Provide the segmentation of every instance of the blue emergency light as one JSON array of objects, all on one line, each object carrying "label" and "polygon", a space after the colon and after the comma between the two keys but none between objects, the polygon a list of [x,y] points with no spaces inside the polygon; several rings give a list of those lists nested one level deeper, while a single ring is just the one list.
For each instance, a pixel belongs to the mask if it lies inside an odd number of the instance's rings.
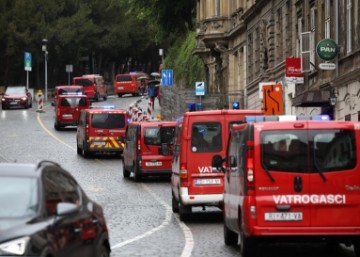
[{"label": "blue emergency light", "polygon": [[101,107],[104,109],[115,109],[115,106],[113,105],[106,105]]},{"label": "blue emergency light", "polygon": [[310,120],[327,121],[331,120],[329,115],[298,115],[300,116],[292,115],[269,115],[267,116],[246,116],[245,118],[245,122],[258,122],[277,121],[287,121],[306,120]]},{"label": "blue emergency light", "polygon": [[235,109],[240,109],[240,103],[237,101],[236,101],[232,103],[232,108]]}]

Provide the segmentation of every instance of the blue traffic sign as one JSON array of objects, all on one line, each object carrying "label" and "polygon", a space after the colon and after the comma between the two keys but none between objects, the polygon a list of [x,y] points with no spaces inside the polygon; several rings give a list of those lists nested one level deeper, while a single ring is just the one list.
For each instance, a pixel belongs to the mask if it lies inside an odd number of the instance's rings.
[{"label": "blue traffic sign", "polygon": [[32,69],[32,54],[29,52],[24,52],[24,63],[25,71],[31,71]]},{"label": "blue traffic sign", "polygon": [[161,84],[164,86],[172,86],[173,84],[173,70],[164,69],[166,70],[162,70],[162,77]]}]

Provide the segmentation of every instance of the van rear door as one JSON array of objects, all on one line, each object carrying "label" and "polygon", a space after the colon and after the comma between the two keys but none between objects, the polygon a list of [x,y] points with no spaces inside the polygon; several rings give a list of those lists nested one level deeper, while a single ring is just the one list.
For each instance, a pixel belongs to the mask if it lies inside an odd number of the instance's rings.
[{"label": "van rear door", "polygon": [[331,127],[327,124],[323,122],[314,122],[309,125],[309,139],[311,143],[310,153],[311,159],[310,173],[311,207],[311,225],[320,227],[327,226],[338,226],[349,227],[360,226],[360,216],[358,215],[360,211],[360,184],[359,159],[359,152],[358,147],[360,144],[359,133],[360,125],[356,123],[331,123]]},{"label": "van rear door", "polygon": [[91,119],[91,133],[90,131],[91,139],[91,143],[90,148],[94,149],[98,148],[119,150],[124,149],[120,141],[120,136],[125,136],[126,124],[126,112],[101,112],[99,113],[93,113]]},{"label": "van rear door", "polygon": [[[295,128],[293,122],[276,122],[254,123],[254,133],[253,137],[254,147],[254,183],[257,225],[264,227],[282,227],[286,232],[286,227],[306,227],[310,225],[311,221],[310,210],[311,206],[308,201],[311,192],[310,183],[310,177],[308,167],[308,150],[306,122],[301,121],[302,126]],[[293,149],[297,142],[299,146],[299,153]]]},{"label": "van rear door", "polygon": [[225,135],[222,135],[222,131],[224,130],[223,119],[214,119],[214,121],[209,121],[209,117],[198,117],[194,116],[191,123],[190,140],[188,146],[189,147],[187,157],[188,183],[188,195],[195,195],[218,194],[223,194],[223,180],[224,174],[221,172],[213,172],[211,166],[211,161],[214,154],[221,154],[224,142]]},{"label": "van rear door", "polygon": [[78,78],[74,78],[73,81],[75,85],[79,85],[83,86],[84,92],[89,98],[94,98],[95,96],[95,88],[93,80],[89,78],[77,77]]}]

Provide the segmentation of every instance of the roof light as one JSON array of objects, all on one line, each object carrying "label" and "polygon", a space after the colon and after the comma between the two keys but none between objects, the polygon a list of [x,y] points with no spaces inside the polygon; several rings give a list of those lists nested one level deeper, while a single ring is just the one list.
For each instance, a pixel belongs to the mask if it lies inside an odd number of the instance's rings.
[{"label": "roof light", "polygon": [[236,101],[232,103],[232,108],[235,109],[240,109],[240,103],[237,101]]},{"label": "roof light", "polygon": [[246,116],[245,118],[245,122],[257,122],[276,121],[287,121],[306,120],[319,120],[326,121],[331,120],[329,115],[303,115],[299,116],[293,115],[280,115],[278,116],[274,115],[271,115],[267,116]]},{"label": "roof light", "polygon": [[115,106],[113,105],[106,105],[99,108],[108,109],[115,109]]}]

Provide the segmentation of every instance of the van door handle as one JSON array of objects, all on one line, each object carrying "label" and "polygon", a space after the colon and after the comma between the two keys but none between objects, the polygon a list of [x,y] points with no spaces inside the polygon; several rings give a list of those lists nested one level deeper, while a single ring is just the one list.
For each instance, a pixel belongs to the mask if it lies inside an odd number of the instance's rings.
[{"label": "van door handle", "polygon": [[290,210],[291,206],[289,205],[276,205],[276,209],[279,211],[286,211]]},{"label": "van door handle", "polygon": [[302,190],[302,178],[299,176],[295,176],[294,179],[294,190],[297,192],[301,192]]}]

